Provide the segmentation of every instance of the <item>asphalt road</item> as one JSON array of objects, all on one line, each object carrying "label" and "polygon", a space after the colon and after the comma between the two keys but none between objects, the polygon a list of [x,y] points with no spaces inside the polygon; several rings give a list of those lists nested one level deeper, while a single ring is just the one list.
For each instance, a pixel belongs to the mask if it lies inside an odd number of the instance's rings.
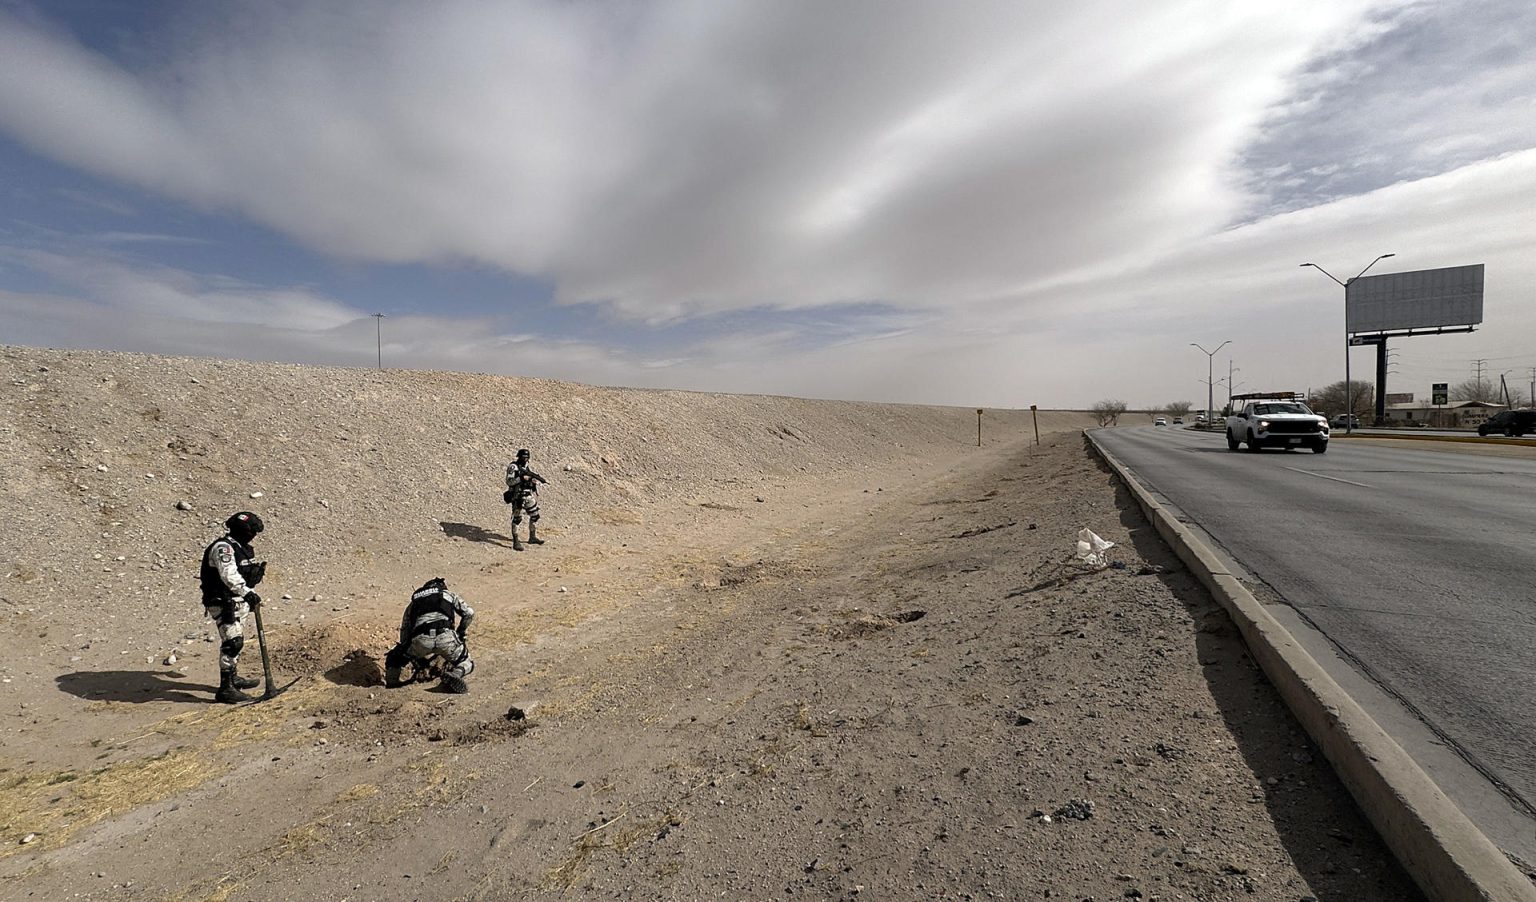
[{"label": "asphalt road", "polygon": [[1369,677],[1397,697],[1479,769],[1504,784],[1504,793],[1529,810],[1536,805],[1536,461],[1336,441],[1324,456],[1305,451],[1228,452],[1223,436],[1172,428],[1139,427],[1098,431],[1094,438],[1219,543],[1226,553],[1308,619]]}]

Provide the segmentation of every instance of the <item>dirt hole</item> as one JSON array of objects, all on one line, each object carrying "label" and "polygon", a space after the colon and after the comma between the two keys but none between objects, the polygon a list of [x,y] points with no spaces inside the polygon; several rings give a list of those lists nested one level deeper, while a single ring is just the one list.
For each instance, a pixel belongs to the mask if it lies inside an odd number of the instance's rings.
[{"label": "dirt hole", "polygon": [[365,687],[383,685],[383,670],[382,663],[365,649],[354,649],[346,654],[344,662],[326,671],[324,677],[331,682],[341,685]]},{"label": "dirt hole", "polygon": [[907,611],[891,615],[891,619],[899,623],[909,623],[914,622],[926,616],[927,612],[919,609]]}]

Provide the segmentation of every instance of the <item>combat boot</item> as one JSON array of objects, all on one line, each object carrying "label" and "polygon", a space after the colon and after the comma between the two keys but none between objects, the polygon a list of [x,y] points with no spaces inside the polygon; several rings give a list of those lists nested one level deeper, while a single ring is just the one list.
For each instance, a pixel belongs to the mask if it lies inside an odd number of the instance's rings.
[{"label": "combat boot", "polygon": [[525,546],[514,532],[513,539],[513,549],[517,551],[521,551],[525,550]]},{"label": "combat boot", "polygon": [[231,671],[232,675],[231,683],[237,689],[242,690],[255,688],[261,685],[261,681],[255,678],[244,678],[240,677],[237,668]]},{"label": "combat boot", "polygon": [[537,537],[536,532],[536,527],[530,522],[528,544],[544,544],[544,540]]},{"label": "combat boot", "polygon": [[246,694],[234,685],[233,671],[222,671],[220,686],[215,696],[215,701],[226,704],[235,704],[252,701],[252,697]]},{"label": "combat boot", "polygon": [[442,677],[441,684],[442,691],[452,694],[467,694],[469,690],[466,681],[461,678],[446,675]]}]

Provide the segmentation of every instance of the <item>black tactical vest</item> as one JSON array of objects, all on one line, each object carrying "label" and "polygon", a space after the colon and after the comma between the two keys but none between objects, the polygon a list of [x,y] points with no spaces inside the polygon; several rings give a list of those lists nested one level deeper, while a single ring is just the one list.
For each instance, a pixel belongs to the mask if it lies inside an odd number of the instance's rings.
[{"label": "black tactical vest", "polygon": [[249,545],[244,544],[227,535],[211,543],[205,550],[201,560],[200,580],[204,605],[221,604],[231,599],[232,595],[211,558],[213,547],[221,542],[227,542],[233,549],[236,567],[243,573],[254,558],[254,549]]},{"label": "black tactical vest", "polygon": [[[408,620],[413,624],[412,633],[416,634],[441,628],[452,628],[456,612],[443,587],[434,583],[429,583],[414,592],[408,610]],[[441,615],[442,620],[432,615]]]}]

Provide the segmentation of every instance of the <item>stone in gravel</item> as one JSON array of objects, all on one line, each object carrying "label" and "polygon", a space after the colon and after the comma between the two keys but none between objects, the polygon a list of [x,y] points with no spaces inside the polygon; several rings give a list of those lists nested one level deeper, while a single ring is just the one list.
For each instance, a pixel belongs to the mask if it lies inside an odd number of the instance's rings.
[{"label": "stone in gravel", "polygon": [[1085,821],[1092,818],[1095,812],[1095,803],[1089,800],[1071,800],[1066,804],[1056,809],[1053,813],[1055,817],[1063,819],[1071,819]]},{"label": "stone in gravel", "polygon": [[1026,726],[1034,723],[1034,719],[1027,715],[1021,713],[1017,715],[1014,722],[1016,726]]},{"label": "stone in gravel", "polygon": [[29,833],[20,839],[20,844],[29,844],[33,842],[37,839],[37,833]]},{"label": "stone in gravel", "polygon": [[178,659],[176,655],[173,653],[166,656],[162,662],[164,666],[172,666],[176,664]]},{"label": "stone in gravel", "polygon": [[177,510],[186,511],[192,510],[192,506],[188,501],[183,500],[177,502],[175,506]]},{"label": "stone in gravel", "polygon": [[264,496],[263,492],[258,491],[250,493],[249,497],[253,499],[258,499]]}]

